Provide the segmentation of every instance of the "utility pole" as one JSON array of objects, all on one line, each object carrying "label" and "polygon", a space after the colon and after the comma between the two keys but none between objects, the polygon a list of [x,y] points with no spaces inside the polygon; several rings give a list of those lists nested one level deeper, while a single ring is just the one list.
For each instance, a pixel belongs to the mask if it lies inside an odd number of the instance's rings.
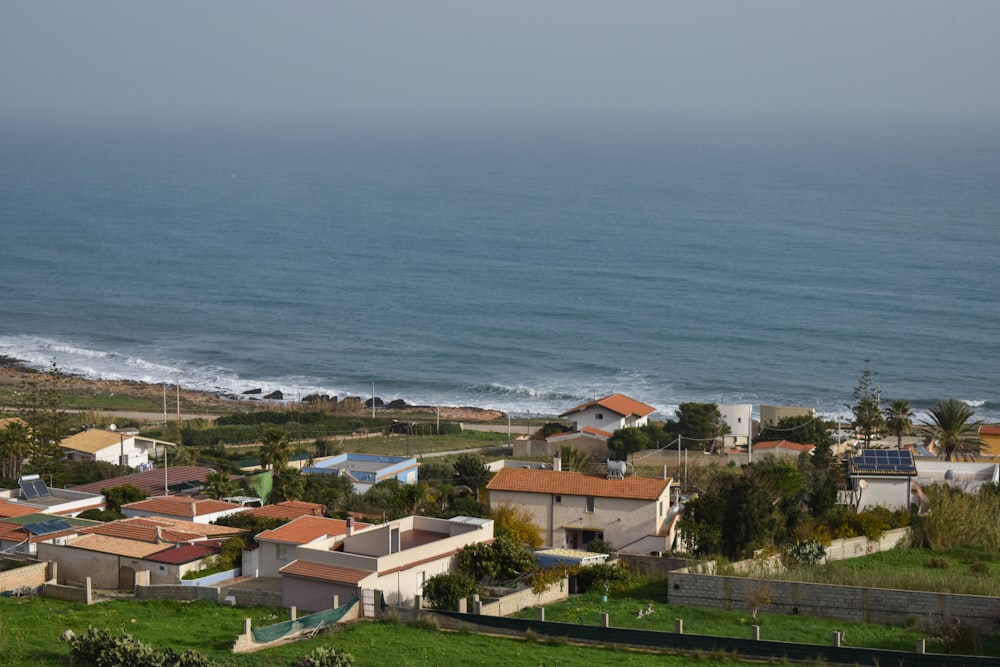
[{"label": "utility pole", "polygon": [[375,384],[373,380],[372,385],[372,402],[371,400],[372,406],[371,404],[372,415],[371,415],[374,420],[375,416]]}]

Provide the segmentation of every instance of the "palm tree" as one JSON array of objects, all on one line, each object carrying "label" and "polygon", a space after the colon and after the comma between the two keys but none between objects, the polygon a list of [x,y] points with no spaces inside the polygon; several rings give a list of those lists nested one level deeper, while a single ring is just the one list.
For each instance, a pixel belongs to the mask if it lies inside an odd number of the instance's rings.
[{"label": "palm tree", "polygon": [[290,442],[286,432],[278,428],[269,428],[264,435],[263,444],[260,453],[260,461],[265,467],[271,469],[275,475],[280,475],[288,465],[290,454]]},{"label": "palm tree", "polygon": [[897,436],[897,448],[901,448],[901,442],[903,434],[911,429],[913,425],[912,418],[914,417],[914,413],[908,401],[904,399],[897,399],[892,401],[888,407],[884,409],[884,418],[886,426]]},{"label": "palm tree", "polygon": [[938,456],[949,462],[954,455],[958,459],[970,460],[979,453],[983,443],[978,435],[979,421],[969,422],[975,413],[964,402],[950,398],[942,400],[929,410],[931,421],[921,423],[921,432],[937,442],[939,450]]},{"label": "palm tree", "polygon": [[205,494],[211,498],[218,500],[230,496],[234,496],[237,490],[237,486],[235,482],[231,480],[230,476],[227,472],[220,470],[207,474],[206,481]]}]

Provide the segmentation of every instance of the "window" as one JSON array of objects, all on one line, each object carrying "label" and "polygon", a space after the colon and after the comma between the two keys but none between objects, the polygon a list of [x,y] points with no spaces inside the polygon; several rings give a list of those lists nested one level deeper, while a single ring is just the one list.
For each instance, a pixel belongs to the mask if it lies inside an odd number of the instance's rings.
[{"label": "window", "polygon": [[278,560],[287,560],[287,544],[278,544],[276,551],[276,556]]},{"label": "window", "polygon": [[561,495],[556,495],[554,498],[554,502],[557,503],[561,503]]},{"label": "window", "polygon": [[599,420],[603,420],[603,413],[596,413],[595,415],[595,419]]},{"label": "window", "polygon": [[660,501],[659,504],[659,515],[662,516],[663,514],[663,501]]},{"label": "window", "polygon": [[595,512],[595,501],[594,497],[586,497],[586,512],[591,513]]}]

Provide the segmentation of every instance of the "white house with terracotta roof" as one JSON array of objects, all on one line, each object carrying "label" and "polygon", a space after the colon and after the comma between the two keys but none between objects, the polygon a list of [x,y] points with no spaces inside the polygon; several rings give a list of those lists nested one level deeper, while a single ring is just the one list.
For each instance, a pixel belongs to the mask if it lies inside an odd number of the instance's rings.
[{"label": "white house with terracotta roof", "polygon": [[0,553],[35,556],[38,545],[44,543],[63,543],[76,536],[84,529],[91,526],[99,525],[99,522],[37,512],[30,509],[26,512],[13,514],[5,507],[4,516],[0,520]]},{"label": "white house with terracotta roof", "polygon": [[671,504],[672,479],[628,476],[617,480],[586,473],[506,468],[499,471],[487,485],[490,505],[494,508],[506,504],[526,509],[531,514],[533,523],[540,529],[545,545],[556,548],[584,549],[589,542],[599,539],[609,541],[616,551],[645,554],[669,550],[673,547],[677,513]]},{"label": "white house with terracotta roof", "polygon": [[615,431],[623,428],[640,427],[647,423],[649,415],[655,412],[655,408],[618,393],[575,406],[561,414],[560,418],[573,418],[576,431],[589,431],[608,437]]},{"label": "white house with terracotta roof", "polygon": [[[332,596],[337,594],[342,604],[356,595],[361,599],[362,589],[381,590],[388,604],[407,605],[421,592],[427,578],[454,570],[457,554],[467,545],[493,542],[493,520],[472,517],[455,517],[451,520],[419,516],[410,516],[354,532],[318,540],[297,547],[295,559],[280,569],[282,579],[283,605],[313,611],[330,608]],[[365,608],[364,613],[367,617],[373,610]]]},{"label": "white house with terracotta roof", "polygon": [[151,454],[154,460],[162,447],[171,446],[174,444],[120,431],[97,429],[91,429],[73,435],[63,439],[60,444],[70,460],[85,461],[97,461],[126,466],[131,469],[145,468],[149,463]]},{"label": "white house with terracotta roof", "polygon": [[259,577],[280,577],[280,569],[298,558],[297,548],[312,543],[345,536],[350,532],[369,528],[371,524],[356,522],[350,518],[345,520],[306,515],[292,520],[274,529],[263,531],[254,538],[259,543]]},{"label": "white house with terracotta roof", "polygon": [[796,458],[803,453],[812,455],[815,450],[815,445],[811,444],[803,444],[785,440],[777,441],[764,441],[756,443],[752,445],[752,450],[755,457],[770,455],[777,457],[791,457]]},{"label": "white house with terracotta roof", "polygon": [[95,588],[128,589],[133,588],[136,572],[151,569],[146,560],[150,556],[180,545],[196,543],[211,539],[223,539],[244,534],[242,530],[228,527],[202,524],[166,518],[130,518],[79,529],[79,536],[62,544],[39,543],[37,553],[38,559],[57,562],[57,583],[81,583],[89,576]]},{"label": "white house with terracotta roof", "polygon": [[156,496],[121,506],[121,512],[126,517],[165,517],[207,524],[225,516],[246,511],[250,509],[241,505],[218,500],[193,498],[184,496]]}]

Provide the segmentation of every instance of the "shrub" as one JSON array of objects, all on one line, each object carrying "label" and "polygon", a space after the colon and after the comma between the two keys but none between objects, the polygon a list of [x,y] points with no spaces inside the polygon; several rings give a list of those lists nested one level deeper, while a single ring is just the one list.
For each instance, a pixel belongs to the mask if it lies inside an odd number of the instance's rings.
[{"label": "shrub", "polygon": [[782,555],[782,562],[787,567],[792,567],[804,565],[814,565],[819,563],[826,557],[826,551],[824,545],[817,541],[799,541],[786,547]]},{"label": "shrub", "polygon": [[926,567],[933,569],[947,569],[951,567],[950,562],[946,558],[940,557],[931,557],[926,564]]},{"label": "shrub", "polygon": [[190,650],[178,653],[171,649],[159,650],[125,633],[119,636],[113,636],[110,632],[89,627],[86,632],[70,639],[71,661],[75,664],[85,664],[100,667],[212,667],[215,663],[197,651]]},{"label": "shrub", "polygon": [[290,663],[290,667],[353,667],[354,663],[354,659],[352,655],[348,653],[339,653],[334,649],[320,647],[315,649],[309,654]]},{"label": "shrub", "polygon": [[477,589],[477,583],[469,575],[462,573],[445,573],[428,578],[423,587],[423,593],[426,600],[431,607],[439,609],[456,610],[459,600],[467,597],[475,593]]},{"label": "shrub", "polygon": [[578,591],[585,592],[599,583],[605,583],[617,590],[627,589],[631,582],[631,575],[626,565],[619,560],[612,563],[601,563],[580,568],[577,573]]}]

